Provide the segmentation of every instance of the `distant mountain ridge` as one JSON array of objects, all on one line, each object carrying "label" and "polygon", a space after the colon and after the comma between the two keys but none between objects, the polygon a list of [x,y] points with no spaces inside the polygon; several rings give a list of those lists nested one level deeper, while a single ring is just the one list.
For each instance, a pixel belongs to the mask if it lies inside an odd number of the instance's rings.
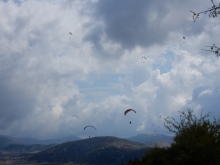
[{"label": "distant mountain ridge", "polygon": [[30,138],[25,138],[15,137],[3,135],[0,135],[0,137],[3,137],[18,143],[26,144],[30,145],[35,144],[47,144],[45,145],[52,144],[59,144],[64,143],[70,141],[80,140],[80,138],[76,136],[69,136],[57,139],[52,139],[38,140]]},{"label": "distant mountain ridge", "polygon": [[171,145],[169,144],[173,142],[173,137],[171,136],[169,136],[161,134],[141,134],[128,138],[125,139],[132,141],[146,144],[149,147],[154,147],[155,145],[155,144],[161,147],[168,147]]},{"label": "distant mountain ridge", "polygon": [[[24,138],[8,136],[4,135],[0,135],[0,138],[7,138],[7,139],[12,141],[9,141],[15,143],[28,144],[28,145],[35,144],[60,144],[70,141],[82,140],[79,137],[75,136],[67,136],[62,138],[56,139],[50,139],[38,140],[30,138]],[[160,142],[169,143],[173,142],[173,138],[174,137],[161,134],[138,134],[138,135],[127,138],[123,138],[125,139],[128,140],[135,142],[147,144],[148,143]]]},{"label": "distant mountain ridge", "polygon": [[17,143],[9,139],[4,137],[0,137],[0,148],[6,147],[7,146],[11,144],[14,144]]},{"label": "distant mountain ridge", "polygon": [[38,144],[28,145],[19,143],[11,140],[4,137],[0,137],[0,149],[1,151],[14,152],[24,153],[29,152],[34,152],[32,151],[36,152],[37,150],[37,152],[45,150],[52,147],[56,145],[57,144],[44,145],[46,144]]},{"label": "distant mountain ridge", "polygon": [[159,141],[168,142],[173,142],[173,137],[171,136],[169,136],[161,134],[140,134],[129,138],[125,138],[132,141],[140,142],[139,143],[155,142],[161,142]]}]

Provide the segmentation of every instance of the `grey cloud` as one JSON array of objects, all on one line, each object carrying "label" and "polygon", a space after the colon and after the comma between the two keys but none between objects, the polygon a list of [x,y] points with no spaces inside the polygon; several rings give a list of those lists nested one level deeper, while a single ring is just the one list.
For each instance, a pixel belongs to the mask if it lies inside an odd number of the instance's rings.
[{"label": "grey cloud", "polygon": [[73,98],[71,98],[66,102],[62,104],[62,107],[66,110],[64,111],[68,111],[70,115],[71,114],[77,114],[83,109],[82,105],[79,104],[82,104],[82,100],[83,100],[82,96],[76,95],[76,94],[71,97]]},{"label": "grey cloud", "polygon": [[11,123],[12,122],[16,120],[19,120],[26,117],[28,114],[32,113],[35,103],[35,99],[23,89],[18,89],[15,87],[9,86],[11,85],[4,84],[4,82],[0,82],[0,115],[0,129],[4,129],[8,127]]},{"label": "grey cloud", "polygon": [[[97,16],[102,18],[105,24],[105,32],[109,38],[109,39],[117,42],[123,45],[124,47],[129,49],[134,47],[137,45],[149,45],[153,44],[157,41],[164,42],[160,39],[165,35],[159,28],[159,24],[161,20],[167,12],[167,9],[161,7],[161,5],[155,6],[157,11],[157,20],[151,25],[147,19],[147,15],[150,11],[149,10],[152,5],[152,1],[138,1],[126,0],[118,1],[114,0],[112,1],[99,1],[97,5],[97,10],[96,12]],[[156,33],[152,33],[152,30],[157,31]]]},{"label": "grey cloud", "polygon": [[[90,33],[84,38],[89,41],[92,41],[95,46],[99,49],[100,47],[100,42],[97,42],[104,33],[108,38],[110,40],[120,44],[124,48],[128,49],[132,49],[137,46],[147,47],[156,44],[164,44],[170,32],[179,32],[189,36],[200,34],[204,30],[203,21],[193,24],[193,20],[187,20],[187,16],[191,14],[189,10],[184,4],[179,9],[179,3],[171,5],[172,3],[169,1],[149,1],[117,0],[101,0],[96,5],[96,11],[94,17],[95,19],[102,20],[105,25],[104,28],[104,32],[99,30],[98,27],[91,29]],[[188,10],[188,15],[183,15],[182,10]],[[166,15],[168,18],[166,21]]]},{"label": "grey cloud", "polygon": [[17,120],[20,120],[24,118],[32,112],[35,106],[36,102],[34,95],[30,89],[31,89],[30,79],[29,81],[27,78],[23,73],[26,72],[25,67],[27,60],[22,54],[18,53],[13,53],[5,55],[4,55],[0,53],[0,57],[1,55],[2,57],[0,60],[1,69],[0,74],[1,79],[0,80],[0,130],[8,128],[10,124]]}]

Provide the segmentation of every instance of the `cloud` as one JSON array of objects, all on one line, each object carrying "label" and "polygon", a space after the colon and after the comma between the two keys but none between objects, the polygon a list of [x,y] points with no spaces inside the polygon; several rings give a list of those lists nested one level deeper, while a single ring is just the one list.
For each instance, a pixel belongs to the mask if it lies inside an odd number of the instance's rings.
[{"label": "cloud", "polygon": [[[129,0],[130,1],[98,1],[96,7],[95,15],[103,21],[104,25],[104,31],[101,33],[96,33],[98,29],[96,28],[90,32],[86,39],[92,41],[98,47],[97,40],[95,40],[94,36],[101,36],[104,32],[108,39],[117,43],[128,49],[131,49],[138,45],[143,46],[147,45],[151,45],[157,42],[163,42],[164,38],[167,34],[160,30],[159,24],[166,14],[168,9],[162,7],[162,3],[157,3],[157,6],[151,1],[143,2],[145,1],[139,1],[137,2]],[[149,33],[153,28],[155,33]],[[154,21],[154,23],[150,22]]]},{"label": "cloud", "polygon": [[[191,1],[187,0],[183,2],[175,1],[134,1],[128,0],[114,1],[84,1],[80,0],[72,1],[33,1],[0,1],[1,20],[0,56],[0,133],[16,136],[26,136],[37,138],[54,138],[73,134],[81,137],[110,135],[114,136],[127,137],[142,133],[168,133],[166,129],[162,128],[163,123],[158,117],[161,113],[165,116],[171,116],[178,117],[178,111],[184,108],[192,107],[197,111],[204,108],[218,115],[219,85],[219,60],[212,53],[200,50],[207,45],[217,43],[219,22],[204,16],[194,23],[189,10],[200,11],[207,8],[210,2]],[[84,132],[85,125],[93,125],[97,128],[98,132]],[[134,108],[138,113],[127,116],[122,115],[127,108]],[[73,119],[72,114],[79,115],[79,120]],[[182,36],[186,37],[184,44]],[[162,127],[152,127],[157,124]]]},{"label": "cloud", "polygon": [[[40,134],[50,134],[49,130],[57,131],[57,125],[52,124],[55,120],[63,111],[61,106],[64,101],[71,98],[73,94],[78,94],[78,90],[72,82],[84,78],[90,67],[89,65],[84,65],[88,59],[83,57],[80,53],[83,49],[74,50],[74,46],[67,46],[72,44],[77,45],[69,37],[70,26],[65,28],[61,28],[62,22],[71,12],[61,12],[59,16],[54,13],[61,11],[63,6],[56,2],[53,6],[49,2],[23,1],[19,6],[12,1],[1,2],[2,13],[5,19],[1,21],[3,37],[1,40],[1,52],[0,56],[1,70],[0,74],[1,78],[0,89],[2,94],[0,103],[1,107],[1,128],[15,134],[22,135],[22,131],[27,133],[31,130],[32,136],[37,135],[40,130],[41,125],[47,124],[45,132]],[[52,12],[47,13],[48,9],[53,9]],[[13,11],[8,15],[6,11]],[[29,117],[33,118],[34,115],[34,120],[29,120]],[[78,53],[74,57],[74,51]],[[76,38],[77,32],[73,33]],[[56,128],[47,128],[51,126]],[[19,127],[16,123],[20,123]],[[24,121],[28,122],[29,124],[25,123]]]},{"label": "cloud", "polygon": [[124,0],[120,1],[114,0],[112,1],[98,1],[95,6],[94,17],[103,23],[98,26],[94,26],[95,24],[90,25],[91,29],[85,39],[92,42],[97,49],[102,49],[102,43],[101,39],[104,35],[107,39],[120,45],[122,48],[131,50],[137,46],[148,47],[156,44],[163,45],[166,43],[170,33],[179,32],[177,33],[182,33],[182,36],[187,36],[197,35],[201,34],[204,30],[204,26],[202,26],[203,20],[193,25],[189,9],[190,2],[192,6],[196,11],[198,2],[183,1],[180,8],[180,3],[173,3],[173,1],[140,1]]}]

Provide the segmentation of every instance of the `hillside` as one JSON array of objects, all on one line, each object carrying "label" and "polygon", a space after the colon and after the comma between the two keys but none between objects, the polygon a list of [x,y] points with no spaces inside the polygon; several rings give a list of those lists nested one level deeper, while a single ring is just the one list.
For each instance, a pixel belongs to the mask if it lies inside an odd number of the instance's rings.
[{"label": "hillside", "polygon": [[139,158],[145,153],[147,149],[145,145],[140,143],[132,142],[127,140],[114,137],[96,137],[92,138],[64,143],[56,146],[49,149],[33,155],[33,156],[29,157],[29,161],[42,162],[49,162],[64,163],[69,162],[83,164],[94,164],[98,165],[109,164],[119,164],[128,162],[128,160],[135,158]]},{"label": "hillside", "polygon": [[42,151],[55,146],[55,144],[46,145],[42,144],[25,145],[23,145],[25,144],[11,144],[6,146],[0,149],[4,151],[15,152],[31,152]]}]

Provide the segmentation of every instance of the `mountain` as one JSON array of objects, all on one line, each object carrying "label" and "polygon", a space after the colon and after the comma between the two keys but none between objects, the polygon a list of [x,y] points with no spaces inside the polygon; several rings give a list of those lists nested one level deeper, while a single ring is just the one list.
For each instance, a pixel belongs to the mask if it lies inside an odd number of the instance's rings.
[{"label": "mountain", "polygon": [[80,138],[76,136],[69,136],[57,139],[53,139],[39,140],[28,138],[12,137],[10,136],[0,135],[15,142],[18,142],[19,143],[31,145],[32,144],[59,144],[64,143],[70,141],[80,140]]},{"label": "mountain", "polygon": [[13,141],[4,137],[0,137],[0,148],[6,147],[7,146],[11,144],[15,144],[17,143]]},{"label": "mountain", "polygon": [[155,145],[155,144],[161,147],[166,147],[171,145],[169,144],[173,142],[173,138],[172,136],[168,136],[161,134],[141,134],[137,135],[126,139],[134,142],[136,142],[143,143],[147,145],[149,147],[154,147]]},{"label": "mountain", "polygon": [[90,138],[82,140],[74,141],[61,144],[46,150],[35,154],[28,158],[29,161],[40,162],[60,163],[60,164],[69,162],[77,164],[101,165],[105,164],[106,165],[110,165],[126,163],[131,159],[135,158],[139,158],[145,153],[148,148],[143,144],[115,137],[105,136],[107,137],[98,137]]},{"label": "mountain", "polygon": [[52,147],[56,145],[54,144],[47,145],[41,144],[27,145],[19,143],[4,137],[0,137],[0,149],[1,151],[14,152],[22,152],[20,151],[25,152],[42,151],[44,150]]},{"label": "mountain", "polygon": [[129,140],[141,143],[154,142],[173,142],[173,137],[164,135],[162,134],[141,134],[134,136],[126,139]]}]

